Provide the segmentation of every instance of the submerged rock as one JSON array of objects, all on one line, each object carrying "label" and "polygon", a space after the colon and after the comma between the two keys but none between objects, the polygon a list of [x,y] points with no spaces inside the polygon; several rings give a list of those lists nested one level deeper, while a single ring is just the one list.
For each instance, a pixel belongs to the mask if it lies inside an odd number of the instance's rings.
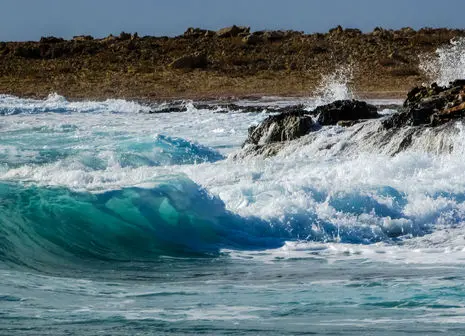
[{"label": "submerged rock", "polygon": [[452,120],[463,118],[465,115],[465,80],[456,80],[446,87],[438,86],[435,82],[430,86],[417,87],[411,90],[408,94],[405,102],[403,111],[390,117],[383,122],[383,126],[387,129],[408,126],[424,126],[435,127],[446,123]]}]

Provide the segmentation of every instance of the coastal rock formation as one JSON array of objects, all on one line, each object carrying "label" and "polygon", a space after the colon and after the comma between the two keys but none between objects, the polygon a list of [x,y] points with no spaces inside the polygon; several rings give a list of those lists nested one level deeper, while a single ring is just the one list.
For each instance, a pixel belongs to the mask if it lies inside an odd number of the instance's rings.
[{"label": "coastal rock formation", "polygon": [[93,36],[89,35],[77,35],[79,36],[74,36],[72,40],[75,41],[81,42],[86,41],[90,41],[94,40]]},{"label": "coastal rock formation", "polygon": [[399,128],[405,126],[428,126],[433,127],[441,125],[455,119],[463,118],[465,115],[465,80],[456,80],[446,87],[438,86],[435,82],[430,86],[417,87],[411,90],[408,94],[405,102],[403,111],[390,117],[383,122],[383,126],[387,129],[394,128]]},{"label": "coastal rock formation", "polygon": [[[363,119],[371,119],[379,117],[376,107],[361,101],[351,100],[340,100],[327,105],[321,106],[312,111],[305,111],[302,106],[296,106],[284,111],[277,115],[271,116],[267,118],[258,126],[249,128],[249,132],[248,137],[243,146],[243,152],[240,156],[259,155],[270,156],[276,154],[282,147],[284,143],[304,136],[318,129],[322,126],[333,125],[337,124],[347,127],[351,126]],[[313,117],[317,118],[318,123],[314,122]]]},{"label": "coastal rock formation", "polygon": [[60,43],[66,41],[62,38],[54,37],[55,36],[50,36],[48,37],[41,37],[40,42],[40,43],[45,44],[49,44]]},{"label": "coastal rock formation", "polygon": [[183,37],[188,38],[195,38],[206,37],[210,37],[215,35],[215,33],[214,31],[198,28],[189,27],[185,32],[184,31]]},{"label": "coastal rock formation", "polygon": [[378,118],[377,108],[374,106],[362,101],[352,100],[339,100],[330,104],[318,107],[311,113],[318,116],[318,123],[323,126],[326,125],[335,125],[339,122],[351,121],[355,121],[363,119],[371,119]]},{"label": "coastal rock formation", "polygon": [[262,145],[278,142],[290,141],[296,139],[309,133],[314,128],[314,124],[313,120],[307,111],[301,110],[299,107],[294,110],[286,113],[283,113],[266,118],[260,125],[251,127],[248,130],[249,134],[245,144]]},{"label": "coastal rock formation", "polygon": [[[345,64],[354,64],[353,89],[357,92],[381,94],[388,93],[389,97],[398,97],[427,79],[419,68],[419,55],[433,56],[437,49],[449,44],[450,40],[465,36],[465,30],[439,29],[423,29],[416,31],[411,29],[389,30],[378,28],[372,32],[360,34],[358,30],[339,28],[331,32],[308,34],[302,32],[285,30],[251,32],[248,27],[232,26],[217,32],[199,28],[189,28],[182,36],[170,37],[139,36],[128,33],[102,38],[80,37],[70,40],[44,38],[40,41],[6,42],[0,44],[0,93],[24,96],[45,97],[51,92],[56,92],[69,98],[84,99],[126,98],[131,99],[175,99],[243,97],[247,96],[312,95],[320,84],[319,80]],[[177,66],[169,67],[170,63],[181,57],[207,52],[209,61],[181,67],[195,71],[177,71]]]},{"label": "coastal rock formation", "polygon": [[234,26],[223,28],[217,31],[217,36],[223,38],[240,36],[241,34],[246,35],[250,33],[250,27],[246,27],[233,25]]}]

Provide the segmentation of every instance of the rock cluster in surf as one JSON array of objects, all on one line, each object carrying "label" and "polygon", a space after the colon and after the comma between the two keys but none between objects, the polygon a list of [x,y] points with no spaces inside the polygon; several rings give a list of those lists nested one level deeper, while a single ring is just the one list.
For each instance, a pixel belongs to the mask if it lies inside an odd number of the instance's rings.
[{"label": "rock cluster in surf", "polygon": [[364,119],[372,119],[380,117],[375,106],[366,103],[366,102],[354,100],[339,100],[330,104],[318,107],[312,111],[305,111],[302,106],[297,106],[287,111],[266,118],[260,125],[256,126],[250,127],[248,137],[243,146],[245,155],[254,154],[261,154],[267,156],[276,154],[282,146],[284,142],[291,141],[306,135],[313,131],[317,130],[321,127],[331,125],[350,126]]},{"label": "rock cluster in surf", "polygon": [[452,120],[463,118],[465,115],[465,80],[456,80],[446,87],[439,86],[435,83],[429,86],[416,87],[409,92],[403,107],[403,111],[390,117],[383,121],[383,126],[387,129],[404,127],[405,126],[426,126],[435,127],[446,123]]},{"label": "rock cluster in surf", "polygon": [[[363,141],[370,141],[379,151],[390,144],[391,148],[386,152],[395,155],[409,148],[414,144],[416,139],[428,134],[434,137],[442,137],[446,138],[455,132],[454,121],[465,119],[465,80],[457,80],[444,87],[434,84],[428,86],[416,87],[410,91],[402,107],[399,107],[399,112],[383,118],[378,113],[376,107],[365,102],[353,100],[340,100],[327,105],[321,106],[312,111],[308,111],[298,108],[293,111],[286,111],[278,115],[268,117],[260,125],[250,128],[248,137],[244,144],[243,149],[236,157],[240,157],[260,155],[267,156],[274,155],[290,141],[302,137],[320,129],[332,125],[351,126],[363,120],[379,118],[378,127],[372,127],[367,134]],[[446,144],[437,147],[442,151],[449,151],[453,148]]]}]

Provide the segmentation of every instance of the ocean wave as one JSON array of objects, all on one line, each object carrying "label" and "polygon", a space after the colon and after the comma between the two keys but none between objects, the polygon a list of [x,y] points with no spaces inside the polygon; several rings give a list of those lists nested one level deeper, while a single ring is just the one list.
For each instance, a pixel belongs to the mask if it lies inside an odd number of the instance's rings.
[{"label": "ocean wave", "polygon": [[[78,192],[65,188],[29,186],[18,183],[0,183],[0,261],[12,265],[21,265],[36,269],[69,266],[86,260],[103,261],[141,261],[154,260],[161,256],[207,256],[218,255],[222,249],[245,250],[255,250],[280,248],[287,241],[308,241],[370,244],[378,242],[394,242],[398,239],[423,235],[434,230],[434,220],[431,216],[422,220],[406,216],[403,211],[407,204],[405,196],[392,188],[382,188],[372,191],[371,195],[364,193],[325,195],[309,190],[320,207],[328,208],[319,214],[310,211],[290,212],[276,218],[266,219],[254,216],[240,216],[228,210],[220,199],[211,195],[198,185],[183,176],[174,176],[154,182],[155,186],[148,188],[133,187],[97,193]],[[446,219],[451,220],[454,215],[451,211]],[[459,222],[460,214],[456,213],[455,222]]]},{"label": "ocean wave", "polygon": [[43,139],[28,141],[29,135],[20,136],[27,144],[0,145],[0,161],[7,165],[10,170],[28,166],[37,173],[37,166],[41,166],[53,164],[59,164],[60,170],[69,171],[73,167],[88,171],[104,170],[110,167],[153,167],[214,162],[224,159],[223,155],[211,148],[181,138],[168,136],[159,134],[145,139],[122,139],[117,143],[99,148],[95,148],[85,145],[85,140],[77,141],[73,134],[66,138],[62,133],[53,129],[46,131],[50,134]]},{"label": "ocean wave", "polygon": [[0,183],[0,261],[37,268],[44,264],[56,266],[70,264],[82,259],[131,261],[140,260],[151,260],[161,255],[184,256],[217,254],[222,246],[239,246],[253,248],[276,247],[283,243],[265,221],[244,219],[225,210],[224,204],[187,179],[179,177],[162,181],[155,187],[148,189],[133,187],[96,194],[75,192],[65,188],[49,188],[33,186],[24,186],[18,183]]},{"label": "ocean wave", "polygon": [[5,95],[0,95],[0,115],[32,114],[45,113],[69,113],[73,112],[84,113],[113,113],[124,112],[129,113],[148,112],[152,111],[150,107],[134,102],[121,99],[109,99],[100,102],[94,101],[83,101],[69,102],[66,98],[55,93],[49,95],[46,99],[41,100],[37,99],[24,99],[13,96]]}]

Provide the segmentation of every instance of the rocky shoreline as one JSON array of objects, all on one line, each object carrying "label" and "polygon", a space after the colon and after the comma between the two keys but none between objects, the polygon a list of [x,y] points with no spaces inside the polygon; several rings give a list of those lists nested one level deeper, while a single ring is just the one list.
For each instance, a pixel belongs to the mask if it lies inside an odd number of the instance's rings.
[{"label": "rocky shoreline", "polygon": [[[309,111],[300,106],[295,106],[287,111],[267,117],[260,125],[249,128],[248,137],[243,145],[242,151],[236,154],[235,158],[243,158],[249,156],[262,156],[267,157],[275,155],[283,149],[293,141],[316,133],[327,126],[351,127],[358,124],[362,124],[355,133],[362,133],[363,128],[367,125],[366,121],[374,119],[376,123],[370,123],[368,131],[364,132],[363,138],[351,143],[358,146],[368,143],[373,144],[372,149],[381,151],[386,147],[391,147],[387,150],[390,155],[395,155],[413,146],[414,142],[425,136],[429,138],[427,142],[429,147],[435,151],[448,152],[453,151],[453,144],[443,140],[448,138],[447,134],[452,134],[458,131],[455,127],[455,122],[464,120],[465,114],[465,80],[456,80],[447,86],[440,86],[434,83],[429,86],[414,87],[408,94],[403,106],[399,108],[398,112],[384,116],[378,113],[377,107],[362,101],[352,100],[339,100]],[[350,143],[346,143],[343,147],[350,147]],[[330,145],[323,149],[332,149]],[[436,146],[430,146],[434,141]]]},{"label": "rocky shoreline", "polygon": [[452,38],[465,36],[465,30],[436,29],[426,28],[416,31],[410,28],[391,30],[376,28],[373,32],[363,33],[359,30],[337,27],[326,33],[305,34],[297,31],[252,31],[247,27],[232,26],[217,31],[189,28],[183,35],[175,37],[156,37],[125,33],[100,39],[89,36],[77,36],[70,40],[53,37],[44,37],[38,42],[0,42],[0,93],[42,98],[53,92],[71,99],[92,99],[123,98],[144,101],[158,101],[168,99],[208,99],[270,96],[308,96],[314,94],[321,82],[323,77],[341,68],[352,68],[352,77],[348,84],[360,98],[398,98],[404,96],[409,89],[428,80],[419,68],[419,55],[432,55],[436,49],[449,43]]}]

